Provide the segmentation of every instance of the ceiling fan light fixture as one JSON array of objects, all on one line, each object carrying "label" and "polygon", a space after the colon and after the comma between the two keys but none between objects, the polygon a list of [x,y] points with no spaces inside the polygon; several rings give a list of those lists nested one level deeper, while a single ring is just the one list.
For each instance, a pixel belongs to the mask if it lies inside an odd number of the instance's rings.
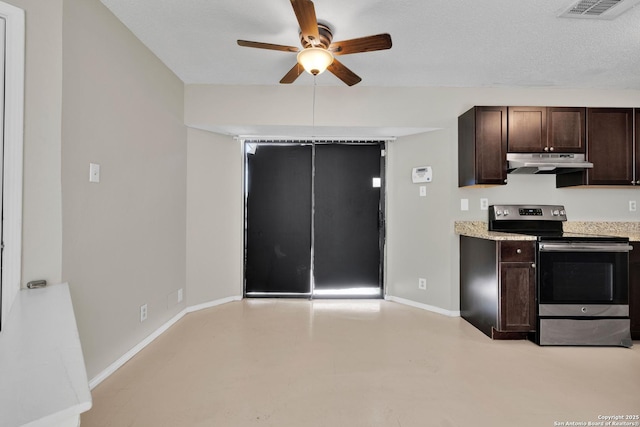
[{"label": "ceiling fan light fixture", "polygon": [[333,62],[334,58],[331,52],[323,48],[317,47],[308,47],[298,53],[297,58],[298,63],[301,64],[306,71],[314,76],[323,73]]}]

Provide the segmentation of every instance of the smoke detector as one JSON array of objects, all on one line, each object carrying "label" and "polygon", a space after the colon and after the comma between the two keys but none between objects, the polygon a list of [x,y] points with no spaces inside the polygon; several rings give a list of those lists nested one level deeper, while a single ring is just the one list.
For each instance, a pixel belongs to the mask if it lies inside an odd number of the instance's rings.
[{"label": "smoke detector", "polygon": [[576,18],[595,19],[610,20],[615,18],[637,5],[640,0],[579,0],[573,4],[567,9],[562,11],[558,16],[565,18]]}]

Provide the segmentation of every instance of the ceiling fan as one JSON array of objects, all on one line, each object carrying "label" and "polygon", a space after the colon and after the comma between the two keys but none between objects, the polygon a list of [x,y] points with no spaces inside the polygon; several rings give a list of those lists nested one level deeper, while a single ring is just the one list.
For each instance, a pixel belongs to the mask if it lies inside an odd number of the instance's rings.
[{"label": "ceiling fan", "polygon": [[300,28],[300,39],[303,49],[292,46],[287,46],[275,44],[242,40],[237,40],[238,45],[248,47],[298,53],[297,62],[279,82],[283,84],[293,83],[305,70],[312,74],[316,75],[328,70],[350,87],[361,82],[361,78],[337,60],[335,56],[388,49],[392,47],[391,36],[387,33],[336,42],[332,41],[333,36],[331,28],[323,23],[318,23],[313,2],[309,0],[290,0]]}]

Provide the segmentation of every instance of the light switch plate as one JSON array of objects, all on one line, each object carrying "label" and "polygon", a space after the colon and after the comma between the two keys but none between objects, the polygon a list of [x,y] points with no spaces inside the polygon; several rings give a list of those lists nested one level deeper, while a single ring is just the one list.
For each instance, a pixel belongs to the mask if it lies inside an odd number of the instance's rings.
[{"label": "light switch plate", "polygon": [[98,164],[90,163],[90,174],[89,181],[95,183],[99,183],[100,181],[100,165]]},{"label": "light switch plate", "polygon": [[461,199],[460,202],[461,202],[460,207],[461,211],[468,211],[469,209],[469,200],[467,199]]},{"label": "light switch plate", "polygon": [[420,197],[426,197],[427,192],[426,191],[426,186],[423,185],[419,187],[419,193]]}]

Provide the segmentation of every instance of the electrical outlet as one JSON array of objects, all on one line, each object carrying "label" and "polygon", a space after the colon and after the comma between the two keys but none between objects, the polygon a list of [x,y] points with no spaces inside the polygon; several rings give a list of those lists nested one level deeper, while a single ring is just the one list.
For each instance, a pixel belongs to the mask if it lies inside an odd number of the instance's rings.
[{"label": "electrical outlet", "polygon": [[636,201],[634,200],[630,201],[629,202],[629,211],[631,212],[635,212],[637,209]]},{"label": "electrical outlet", "polygon": [[488,210],[489,204],[488,199],[486,198],[481,198],[480,201],[480,209],[483,210]]},{"label": "electrical outlet", "polygon": [[178,291],[177,296],[177,302],[179,303],[183,301],[183,290],[181,287]]},{"label": "electrical outlet", "polygon": [[144,304],[140,306],[140,322],[142,322],[146,320],[147,318],[147,310],[148,312],[147,304]]},{"label": "electrical outlet", "polygon": [[426,290],[426,279],[424,278],[419,278],[418,283],[418,288],[421,290]]}]

